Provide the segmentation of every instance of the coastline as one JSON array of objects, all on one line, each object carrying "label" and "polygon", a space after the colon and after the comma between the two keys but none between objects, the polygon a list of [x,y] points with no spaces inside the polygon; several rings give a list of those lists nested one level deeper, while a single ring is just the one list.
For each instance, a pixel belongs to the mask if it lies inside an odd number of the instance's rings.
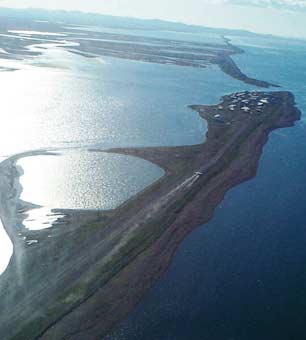
[{"label": "coastline", "polygon": [[[222,36],[225,44],[225,48],[220,45],[213,45],[205,43],[201,44],[197,43],[194,48],[186,48],[183,45],[171,54],[166,51],[162,52],[157,49],[149,49],[146,53],[136,44],[131,44],[132,50],[125,51],[127,44],[120,44],[120,36],[119,33],[115,40],[110,43],[105,43],[105,48],[102,42],[98,45],[92,44],[92,46],[87,43],[84,47],[81,43],[73,49],[68,50],[72,53],[88,58],[92,58],[104,56],[137,61],[167,65],[173,65],[187,67],[205,68],[211,65],[217,65],[221,71],[233,78],[248,84],[263,88],[268,88],[273,87],[278,88],[281,86],[269,82],[249,77],[243,72],[231,57],[232,55],[245,53],[244,50],[235,46],[230,43],[230,39]],[[179,46],[184,41],[175,41]],[[157,39],[150,39],[153,41],[161,41]],[[182,53],[183,58],[178,55]],[[136,53],[139,48],[139,53]]]},{"label": "coastline", "polygon": [[[250,164],[241,175],[241,177],[237,177],[237,169],[235,165],[224,173],[221,172],[219,180],[224,180],[223,176],[227,176],[226,181],[223,186],[216,183],[216,191],[207,196],[199,194],[196,198],[198,202],[188,206],[183,217],[178,221],[170,226],[168,230],[154,243],[142,253],[136,257],[132,263],[128,265],[120,272],[104,287],[87,302],[80,306],[81,312],[88,315],[88,319],[97,315],[98,310],[100,313],[98,321],[99,327],[88,321],[70,339],[80,340],[85,338],[92,339],[97,339],[97,335],[107,338],[108,331],[102,333],[100,329],[103,329],[111,331],[116,324],[125,318],[141,301],[146,292],[154,285],[167,270],[171,264],[173,257],[181,243],[189,233],[199,226],[209,222],[213,215],[214,211],[217,206],[223,199],[227,191],[245,181],[252,179],[256,174],[258,163],[262,150],[268,139],[264,140],[256,146],[256,152],[249,158],[244,160]],[[55,330],[59,329],[64,332],[64,328],[77,328],[76,321],[79,311],[68,316],[63,325],[55,325]],[[104,311],[101,307],[104,304],[112,305],[111,310]],[[207,207],[205,212],[202,211],[205,204]],[[54,329],[50,329],[51,335]],[[93,305],[95,311],[93,315]]]},{"label": "coastline", "polygon": [[[145,292],[160,276],[167,268],[176,249],[182,240],[191,230],[210,219],[215,208],[230,188],[254,176],[263,147],[267,141],[269,132],[277,128],[292,126],[301,114],[295,106],[293,95],[287,92],[271,93],[258,94],[262,98],[268,96],[277,100],[263,115],[253,116],[238,111],[232,112],[218,108],[221,104],[230,102],[229,96],[225,96],[220,104],[212,106],[196,105],[192,106],[208,123],[207,140],[202,144],[188,147],[140,148],[112,149],[108,151],[141,157],[162,167],[165,171],[164,177],[113,211],[89,213],[73,211],[68,214],[67,229],[54,228],[52,242],[45,236],[51,231],[43,231],[39,233],[40,244],[31,248],[23,249],[23,274],[28,277],[27,270],[36,266],[35,270],[23,285],[30,289],[26,300],[21,298],[13,284],[9,291],[13,292],[3,297],[4,289],[0,300],[12,304],[0,318],[2,334],[6,334],[8,339],[24,339],[24,335],[31,338],[50,339],[55,337],[69,339],[94,339],[104,335],[135,306]],[[7,287],[5,282],[10,282],[15,272],[17,263],[15,258],[5,276],[0,278],[0,288]],[[231,125],[217,123],[214,118],[215,112],[220,112]],[[37,257],[52,256],[56,251],[56,258],[47,259],[42,269]],[[83,221],[77,225],[73,222],[83,215]],[[16,323],[20,324],[20,329],[16,330],[10,326]],[[42,277],[47,278],[48,284],[39,282]],[[50,268],[57,269],[49,273]]]},{"label": "coastline", "polygon": [[[63,31],[59,25],[58,30],[65,33],[65,40],[60,36],[52,35],[52,39],[47,35],[30,35],[24,38],[20,32],[10,33],[6,36],[0,37],[8,45],[8,52],[0,54],[3,60],[13,60],[17,61],[30,60],[45,54],[46,45],[62,48],[71,53],[87,58],[95,58],[103,56],[142,62],[198,68],[205,68],[211,65],[215,65],[219,67],[221,71],[233,78],[248,84],[263,88],[280,87],[280,86],[266,81],[253,78],[244,73],[235,62],[231,56],[237,54],[243,54],[244,50],[231,44],[230,39],[222,35],[223,43],[218,43],[214,44],[207,42],[195,42],[190,46],[187,41],[165,39],[149,37],[138,37],[131,34],[125,34],[101,32],[91,32],[92,38],[83,36],[84,32],[81,30],[70,30],[66,27]],[[0,66],[0,71],[16,71],[18,68],[6,66]],[[18,47],[13,49],[11,47],[12,42],[16,44],[18,41]]]},{"label": "coastline", "polygon": [[[5,232],[14,245],[19,243],[20,239],[19,230],[22,216],[29,210],[40,207],[37,205],[20,200],[20,195],[22,191],[22,186],[20,185],[19,178],[23,173],[22,169],[17,165],[18,159],[25,157],[39,155],[50,155],[55,153],[45,150],[38,150],[36,151],[28,151],[10,157],[4,160],[0,164],[0,189],[1,193],[0,200],[0,210],[3,232]],[[12,249],[11,256],[14,254]]]}]

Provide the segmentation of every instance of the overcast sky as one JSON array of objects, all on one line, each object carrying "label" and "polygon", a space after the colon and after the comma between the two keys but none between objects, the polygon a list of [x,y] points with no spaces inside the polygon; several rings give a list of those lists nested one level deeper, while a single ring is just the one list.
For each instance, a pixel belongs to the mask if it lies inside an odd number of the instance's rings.
[{"label": "overcast sky", "polygon": [[1,7],[29,7],[74,10],[80,10],[90,12],[96,12],[121,16],[128,16],[144,18],[157,18],[166,20],[177,21],[193,24],[197,24],[215,27],[240,28],[262,33],[269,33],[287,36],[301,37],[306,38],[306,0],[85,0],[9,0],[0,0]]}]

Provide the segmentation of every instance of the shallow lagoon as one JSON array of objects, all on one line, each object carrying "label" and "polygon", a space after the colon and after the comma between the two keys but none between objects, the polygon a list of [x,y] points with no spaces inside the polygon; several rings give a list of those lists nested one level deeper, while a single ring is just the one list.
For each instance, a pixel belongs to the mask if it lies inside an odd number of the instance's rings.
[{"label": "shallow lagoon", "polygon": [[[17,162],[23,173],[19,180],[23,189],[19,199],[45,208],[28,211],[28,217],[23,223],[26,228],[33,229],[40,229],[48,227],[52,224],[52,208],[63,209],[70,209],[107,210],[114,209],[158,179],[163,175],[163,170],[153,164],[138,158],[99,152],[92,152],[84,150],[67,150],[57,155],[48,155],[24,157]],[[44,215],[46,206],[49,210]],[[56,214],[53,219],[57,218]]]}]

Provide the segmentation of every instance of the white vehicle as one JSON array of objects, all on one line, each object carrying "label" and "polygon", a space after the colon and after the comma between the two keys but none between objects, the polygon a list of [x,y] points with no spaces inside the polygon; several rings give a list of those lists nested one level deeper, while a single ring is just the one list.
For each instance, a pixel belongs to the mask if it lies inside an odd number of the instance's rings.
[{"label": "white vehicle", "polygon": [[195,176],[196,175],[200,176],[204,174],[201,172],[195,172]]}]

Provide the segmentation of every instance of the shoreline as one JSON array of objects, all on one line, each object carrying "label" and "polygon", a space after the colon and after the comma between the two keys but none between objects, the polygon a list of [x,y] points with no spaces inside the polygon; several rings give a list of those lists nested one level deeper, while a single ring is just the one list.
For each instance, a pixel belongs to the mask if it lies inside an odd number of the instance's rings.
[{"label": "shoreline", "polygon": [[[37,205],[20,200],[20,195],[22,191],[22,187],[19,181],[20,176],[22,176],[22,169],[17,164],[18,160],[24,157],[39,155],[48,155],[57,154],[52,151],[44,150],[37,150],[35,151],[27,151],[12,156],[4,160],[0,164],[0,189],[1,193],[0,208],[0,214],[2,223],[3,231],[8,237],[13,244],[18,243],[21,218],[28,210],[39,208]],[[6,268],[0,275],[0,277],[4,273]],[[11,255],[13,255],[13,250]]]},{"label": "shoreline", "polygon": [[[39,244],[21,249],[22,257],[21,268],[15,256],[4,276],[0,278],[0,301],[7,307],[0,317],[0,331],[9,339],[21,339],[25,337],[41,339],[61,338],[70,339],[96,339],[103,336],[137,304],[145,292],[162,274],[167,268],[175,251],[184,237],[194,228],[208,221],[216,207],[230,188],[254,176],[256,171],[263,146],[267,141],[269,132],[277,128],[292,126],[301,116],[295,104],[293,95],[289,92],[257,93],[258,101],[268,99],[272,102],[260,113],[248,114],[238,109],[228,110],[234,99],[225,95],[219,104],[210,106],[198,105],[190,106],[208,121],[207,140],[202,144],[192,146],[112,149],[107,152],[131,155],[148,160],[164,169],[166,175],[118,208],[107,212],[90,212],[72,211],[68,213],[65,228],[58,227],[30,233],[39,239]],[[18,285],[10,283],[16,274],[16,268],[20,270],[21,281],[16,280]],[[22,297],[18,283],[28,290],[27,297]],[[223,115],[224,121],[217,120],[217,115]],[[19,329],[13,328],[14,324],[20,325]]]},{"label": "shoreline", "polygon": [[[244,50],[235,46],[230,43],[230,39],[223,36],[222,37],[225,43],[226,49],[221,49],[222,45],[215,45],[215,51],[210,49],[212,45],[205,43],[201,43],[203,56],[199,57],[200,61],[190,54],[189,50],[182,48],[186,57],[182,58],[175,54],[171,55],[163,54],[157,51],[154,54],[154,50],[146,54],[131,52],[124,52],[119,49],[127,46],[120,46],[120,40],[112,42],[111,46],[104,48],[100,46],[94,46],[87,45],[83,48],[81,43],[74,49],[67,50],[70,52],[87,58],[95,58],[103,56],[134,61],[139,61],[164,65],[171,65],[187,67],[205,68],[211,65],[215,65],[219,67],[222,72],[239,81],[262,88],[269,88],[271,87],[280,88],[280,86],[266,81],[260,80],[247,76],[239,67],[230,55],[246,53]],[[212,50],[214,53],[205,56],[205,47],[211,53]],[[133,46],[137,49],[137,43]]]},{"label": "shoreline", "polygon": [[[131,34],[125,34],[101,32],[91,32],[91,36],[83,37],[83,30],[73,32],[66,28],[64,41],[61,36],[52,36],[52,38],[43,35],[31,36],[25,38],[19,33],[14,34],[10,33],[0,37],[10,47],[12,43],[18,42],[18,48],[13,50],[8,47],[8,52],[0,54],[2,59],[18,61],[22,62],[26,60],[30,60],[43,55],[47,45],[65,49],[67,52],[81,56],[85,58],[95,58],[104,56],[136,61],[166,65],[170,65],[199,68],[205,68],[211,65],[217,65],[222,72],[239,81],[262,88],[267,88],[274,87],[279,88],[280,86],[266,81],[253,78],[244,73],[236,63],[231,56],[237,54],[245,53],[244,50],[231,44],[231,40],[222,35],[223,43],[214,44],[207,42],[195,42],[189,46],[187,41],[164,39],[142,36],[141,38]],[[12,67],[1,66],[0,71],[15,71],[19,69],[18,66]],[[79,36],[75,33],[78,32]]]}]

